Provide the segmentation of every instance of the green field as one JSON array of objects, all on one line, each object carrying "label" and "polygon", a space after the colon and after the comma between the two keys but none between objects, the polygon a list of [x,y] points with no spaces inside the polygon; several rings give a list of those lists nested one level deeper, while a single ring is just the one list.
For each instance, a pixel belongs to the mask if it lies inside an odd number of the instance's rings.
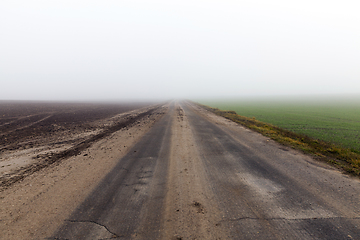
[{"label": "green field", "polygon": [[269,123],[282,128],[318,139],[339,144],[344,147],[349,148],[360,153],[360,101],[356,100],[338,101],[333,100],[321,101],[315,100],[299,101],[282,99],[284,100],[257,100],[249,101],[242,100],[198,101],[202,104],[221,109],[222,110],[232,110],[241,116],[250,117],[254,117],[258,120]]}]

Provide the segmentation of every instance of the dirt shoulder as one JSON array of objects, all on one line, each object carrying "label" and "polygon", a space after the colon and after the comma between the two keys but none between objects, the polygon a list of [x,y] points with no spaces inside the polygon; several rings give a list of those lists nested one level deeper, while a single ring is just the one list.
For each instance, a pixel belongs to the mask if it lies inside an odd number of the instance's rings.
[{"label": "dirt shoulder", "polygon": [[[0,239],[40,239],[44,236],[50,236],[51,234],[87,196],[101,180],[129,150],[152,126],[167,110],[167,106],[163,106],[155,110],[150,114],[138,119],[127,126],[104,135],[100,140],[95,141],[90,145],[83,149],[78,149],[76,154],[54,164],[52,164],[33,173],[25,178],[11,185],[0,193],[1,208],[0,211]],[[139,114],[138,109],[115,117],[118,119],[107,119],[109,125],[119,119],[130,118]],[[141,111],[145,112],[144,108]]]}]

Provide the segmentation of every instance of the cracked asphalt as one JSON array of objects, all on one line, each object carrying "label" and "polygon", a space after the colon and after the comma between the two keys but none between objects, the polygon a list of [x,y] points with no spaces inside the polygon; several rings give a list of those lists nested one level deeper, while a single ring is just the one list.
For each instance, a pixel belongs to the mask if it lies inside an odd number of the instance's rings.
[{"label": "cracked asphalt", "polygon": [[299,152],[280,145],[269,139],[225,119],[214,115],[189,102],[172,102],[168,111],[129,151],[86,199],[69,217],[49,239],[360,239],[360,181],[344,174]]}]

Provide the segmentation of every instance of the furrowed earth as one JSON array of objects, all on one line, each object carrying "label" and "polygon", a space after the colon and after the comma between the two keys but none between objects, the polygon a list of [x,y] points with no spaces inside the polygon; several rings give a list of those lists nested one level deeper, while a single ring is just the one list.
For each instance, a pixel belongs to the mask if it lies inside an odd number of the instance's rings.
[{"label": "furrowed earth", "polygon": [[111,133],[129,125],[134,125],[143,117],[150,117],[155,107],[149,107],[150,104],[114,104],[68,103],[28,102],[16,102],[8,101],[0,103],[0,187],[5,188],[13,183],[34,172],[48,165],[65,158],[79,154],[81,150],[88,148],[91,144]]}]

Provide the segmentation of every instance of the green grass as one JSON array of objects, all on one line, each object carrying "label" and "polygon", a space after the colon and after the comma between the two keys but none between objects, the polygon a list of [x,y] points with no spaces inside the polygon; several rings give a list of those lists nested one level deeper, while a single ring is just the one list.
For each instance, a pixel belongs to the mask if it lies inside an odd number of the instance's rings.
[{"label": "green grass", "polygon": [[[201,106],[218,115],[222,116],[253,130],[258,132],[280,143],[313,155],[316,159],[327,162],[334,165],[348,173],[360,177],[360,155],[359,151],[344,147],[338,144],[314,138],[304,134],[298,133],[264,122],[258,120],[253,117],[247,117],[239,115],[234,111],[228,110],[219,110],[221,109],[201,105]],[[318,115],[318,113],[322,116],[318,110],[313,111],[321,108],[312,109],[313,115]],[[292,118],[294,122],[301,120],[300,113],[297,117]],[[299,108],[291,107],[293,108],[281,108],[287,111],[297,109],[299,112]],[[303,113],[305,109],[308,114],[309,108],[304,108]],[[307,124],[311,124],[311,120],[308,120]],[[269,114],[273,117],[277,115]],[[265,108],[266,112],[269,108]],[[327,118],[319,118],[323,120]],[[334,120],[329,122],[334,123]]]},{"label": "green grass", "polygon": [[254,101],[212,101],[207,101],[203,103],[209,106],[218,108],[222,110],[233,110],[239,115],[252,118],[255,117],[257,120],[268,123],[293,132],[309,136],[313,138],[337,144],[343,147],[351,149],[360,153],[360,103],[342,102],[339,103],[333,102],[312,103],[308,102],[301,103],[292,101],[288,102],[270,101],[266,102]]}]

